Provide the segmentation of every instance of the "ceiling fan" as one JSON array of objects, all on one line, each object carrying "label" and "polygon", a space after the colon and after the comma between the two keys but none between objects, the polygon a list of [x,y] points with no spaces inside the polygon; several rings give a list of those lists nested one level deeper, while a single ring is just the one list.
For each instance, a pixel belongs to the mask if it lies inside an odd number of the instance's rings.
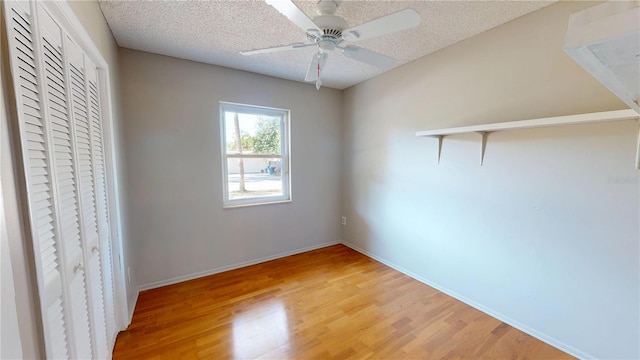
[{"label": "ceiling fan", "polygon": [[277,52],[309,47],[317,45],[318,51],[312,58],[304,81],[316,81],[316,88],[319,89],[322,84],[320,76],[328,57],[328,52],[337,49],[347,57],[384,69],[389,69],[396,63],[396,59],[387,56],[355,45],[343,45],[343,41],[354,41],[363,40],[415,27],[420,24],[420,15],[414,10],[409,8],[350,28],[344,19],[335,14],[339,3],[335,0],[319,0],[317,8],[318,16],[311,19],[290,0],[266,0],[266,3],[272,6],[305,32],[307,38],[307,42],[299,42],[281,46],[252,50],[241,52],[242,55],[253,55]]}]

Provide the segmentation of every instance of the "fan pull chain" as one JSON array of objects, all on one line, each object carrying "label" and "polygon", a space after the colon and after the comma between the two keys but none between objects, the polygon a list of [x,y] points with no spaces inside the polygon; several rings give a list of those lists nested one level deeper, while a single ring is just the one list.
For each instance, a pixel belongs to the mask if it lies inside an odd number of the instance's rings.
[{"label": "fan pull chain", "polygon": [[322,80],[321,82],[320,77],[321,69],[320,64],[322,57],[322,53],[319,51],[317,55],[317,80],[315,86],[316,84],[316,89],[319,90],[322,84]]}]

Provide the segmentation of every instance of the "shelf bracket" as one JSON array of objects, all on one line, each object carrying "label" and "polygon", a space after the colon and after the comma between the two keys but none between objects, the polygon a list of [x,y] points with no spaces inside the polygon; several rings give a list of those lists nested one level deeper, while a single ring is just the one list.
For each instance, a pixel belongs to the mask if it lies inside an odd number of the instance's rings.
[{"label": "shelf bracket", "polygon": [[640,118],[638,118],[638,143],[636,151],[636,169],[640,170]]},{"label": "shelf bracket", "polygon": [[438,150],[437,159],[437,163],[440,164],[441,155],[443,143],[444,135],[439,135],[437,136],[438,142]]},{"label": "shelf bracket", "polygon": [[480,132],[476,132],[481,135],[482,139],[481,148],[481,156],[480,163],[481,167],[483,165],[486,149],[487,139],[490,132],[486,131],[478,131]]}]

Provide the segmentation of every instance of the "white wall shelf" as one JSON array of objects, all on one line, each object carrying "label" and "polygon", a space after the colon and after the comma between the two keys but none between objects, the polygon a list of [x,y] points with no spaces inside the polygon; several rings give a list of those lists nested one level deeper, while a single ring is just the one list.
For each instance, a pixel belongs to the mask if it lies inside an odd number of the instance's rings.
[{"label": "white wall shelf", "polygon": [[[621,110],[563,116],[517,121],[487,124],[461,127],[422,131],[415,132],[417,137],[433,137],[438,139],[438,163],[439,163],[442,150],[443,140],[445,136],[468,133],[477,133],[481,135],[481,165],[483,164],[488,135],[492,132],[520,129],[569,125],[584,124],[600,122],[604,122],[640,119],[640,114],[631,109]],[[639,129],[636,159],[636,168],[640,169],[640,131]]]}]

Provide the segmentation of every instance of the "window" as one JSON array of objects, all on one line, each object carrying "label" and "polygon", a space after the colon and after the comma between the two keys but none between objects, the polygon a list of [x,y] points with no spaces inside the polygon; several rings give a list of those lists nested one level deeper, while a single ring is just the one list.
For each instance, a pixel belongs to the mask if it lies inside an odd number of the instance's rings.
[{"label": "window", "polygon": [[289,146],[289,111],[287,110],[228,103],[220,103],[220,109],[222,148],[224,207],[233,207],[290,201]]}]

